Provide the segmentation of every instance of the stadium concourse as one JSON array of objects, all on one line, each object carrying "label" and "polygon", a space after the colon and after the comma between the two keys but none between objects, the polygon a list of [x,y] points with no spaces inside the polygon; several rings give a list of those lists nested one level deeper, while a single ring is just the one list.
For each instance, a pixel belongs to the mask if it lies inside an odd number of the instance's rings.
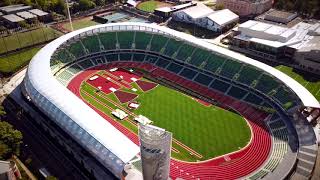
[{"label": "stadium concourse", "polygon": [[[95,105],[84,100],[81,94],[81,83],[86,82],[106,94],[114,93],[124,97],[122,102],[127,102],[136,98],[134,93],[124,91],[122,87],[131,88],[132,82],[146,81],[142,77],[149,79],[154,83],[165,84],[193,97],[228,110],[236,112],[243,116],[250,125],[251,133],[251,140],[245,147],[237,151],[213,158],[198,162],[186,162],[175,158],[171,160],[170,176],[174,179],[178,178],[189,179],[237,179],[241,178],[254,179],[264,178],[269,179],[301,178],[306,179],[311,178],[314,168],[318,148],[316,135],[315,120],[318,116],[313,114],[313,110],[320,107],[318,101],[303,87],[291,78],[267,65],[222,48],[207,43],[194,37],[163,27],[151,24],[135,23],[120,23],[95,26],[73,32],[59,38],[45,47],[34,57],[29,66],[27,75],[24,81],[25,95],[40,109],[116,176],[120,178],[124,166],[137,157],[138,151],[138,139],[136,134],[103,112]],[[103,179],[95,170],[91,169],[97,179]],[[94,76],[99,77],[93,81],[87,80]],[[305,112],[306,108],[311,109],[309,114]],[[106,73],[99,73],[102,69]],[[119,69],[112,72],[115,67]]]}]

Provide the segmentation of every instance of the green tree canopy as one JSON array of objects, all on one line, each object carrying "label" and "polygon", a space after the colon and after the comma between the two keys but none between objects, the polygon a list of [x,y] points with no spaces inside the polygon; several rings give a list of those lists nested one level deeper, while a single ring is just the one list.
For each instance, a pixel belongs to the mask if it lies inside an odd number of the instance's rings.
[{"label": "green tree canopy", "polygon": [[7,122],[3,121],[0,121],[0,159],[5,159],[9,158],[12,154],[19,154],[20,149],[20,145],[22,142],[22,133],[19,131],[13,128],[13,126]]}]

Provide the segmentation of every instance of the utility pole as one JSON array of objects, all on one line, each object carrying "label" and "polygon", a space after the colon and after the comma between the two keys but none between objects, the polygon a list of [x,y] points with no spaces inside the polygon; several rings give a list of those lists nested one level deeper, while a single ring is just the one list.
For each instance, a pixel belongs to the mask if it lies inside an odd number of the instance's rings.
[{"label": "utility pole", "polygon": [[73,27],[72,23],[71,16],[69,8],[68,0],[66,0],[67,10],[69,20],[71,31],[73,31]]}]

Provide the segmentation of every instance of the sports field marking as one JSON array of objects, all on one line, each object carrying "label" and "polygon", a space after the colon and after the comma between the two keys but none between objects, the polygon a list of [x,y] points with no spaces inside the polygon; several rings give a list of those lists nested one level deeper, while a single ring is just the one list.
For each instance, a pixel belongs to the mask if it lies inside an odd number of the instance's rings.
[{"label": "sports field marking", "polygon": [[123,84],[118,82],[112,78],[105,75],[99,75],[105,78],[107,80],[115,84],[116,84],[121,87],[125,87]]},{"label": "sports field marking", "polygon": [[[106,70],[104,71],[106,75],[107,74],[109,76],[116,78],[116,80],[120,79],[120,77],[118,77],[115,75],[114,75]],[[129,86],[130,89],[131,84],[123,79],[120,81]]]}]

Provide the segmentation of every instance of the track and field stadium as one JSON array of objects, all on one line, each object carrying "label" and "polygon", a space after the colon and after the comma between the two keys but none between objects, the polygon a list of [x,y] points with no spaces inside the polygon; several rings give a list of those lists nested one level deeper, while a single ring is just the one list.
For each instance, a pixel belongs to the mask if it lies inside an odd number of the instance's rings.
[{"label": "track and field stadium", "polygon": [[[30,64],[24,82],[24,95],[86,151],[104,168],[108,169],[118,178],[122,177],[124,168],[130,163],[139,170],[139,148],[137,123],[133,119],[139,115],[146,116],[156,125],[173,133],[170,173],[171,179],[262,179],[309,178],[313,174],[318,148],[317,142],[318,126],[316,120],[320,106],[318,102],[309,91],[288,76],[267,65],[183,33],[152,24],[136,23],[118,23],[94,26],[78,30],[60,37],[43,48],[35,55]],[[76,157],[98,179],[102,179],[104,174],[75,152]],[[128,115],[125,119],[119,120],[110,113],[119,108]],[[139,104],[138,108],[130,108],[131,104]]]}]

